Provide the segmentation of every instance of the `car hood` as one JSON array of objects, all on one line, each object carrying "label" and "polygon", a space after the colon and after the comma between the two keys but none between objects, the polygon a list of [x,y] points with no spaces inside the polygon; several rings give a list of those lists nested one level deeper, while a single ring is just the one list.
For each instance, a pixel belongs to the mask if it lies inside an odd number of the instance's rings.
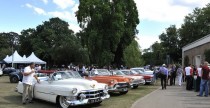
[{"label": "car hood", "polygon": [[74,87],[75,85],[75,88],[79,87],[80,89],[80,90],[95,89],[104,89],[104,85],[97,82],[98,81],[92,80],[83,79],[69,78],[71,79],[67,79],[55,81],[52,81],[57,83],[55,84],[60,84],[61,85]]}]

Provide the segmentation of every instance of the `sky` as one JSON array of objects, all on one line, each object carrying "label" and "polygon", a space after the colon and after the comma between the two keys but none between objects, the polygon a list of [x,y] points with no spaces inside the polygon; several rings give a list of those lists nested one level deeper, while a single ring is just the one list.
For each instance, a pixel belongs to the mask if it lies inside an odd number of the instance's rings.
[{"label": "sky", "polygon": [[[10,31],[16,32],[20,34],[22,30],[30,28],[35,28],[39,25],[53,17],[58,17],[65,21],[69,22],[69,28],[73,30],[75,33],[81,30],[78,25],[77,20],[75,16],[75,13],[78,9],[79,4],[79,0],[0,0],[0,32],[12,32]],[[210,0],[134,0],[138,9],[140,24],[136,27],[139,32],[137,35],[138,39],[137,40],[140,45],[141,49],[145,49],[150,47],[154,42],[159,41],[159,35],[164,32],[166,28],[170,26],[175,24],[178,29],[183,22],[185,16],[192,12],[197,7],[202,8],[208,3],[210,3]]]}]

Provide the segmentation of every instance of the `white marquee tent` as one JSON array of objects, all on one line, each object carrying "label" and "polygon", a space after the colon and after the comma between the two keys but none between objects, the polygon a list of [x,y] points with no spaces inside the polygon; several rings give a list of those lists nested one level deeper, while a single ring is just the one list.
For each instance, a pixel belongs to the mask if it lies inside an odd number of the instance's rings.
[{"label": "white marquee tent", "polygon": [[30,56],[26,58],[26,61],[33,62],[36,64],[46,64],[46,62],[38,58],[34,53],[33,51]]},{"label": "white marquee tent", "polygon": [[25,60],[19,55],[17,51],[16,51],[10,56],[7,55],[4,60],[6,63],[29,63],[29,62]]},{"label": "white marquee tent", "polygon": [[19,55],[17,51],[16,51],[10,56],[7,55],[3,60],[7,63],[27,63],[34,62],[36,64],[46,64],[46,62],[38,58],[34,53],[35,52],[30,53],[32,54],[26,58],[25,54],[22,58],[20,55]]}]

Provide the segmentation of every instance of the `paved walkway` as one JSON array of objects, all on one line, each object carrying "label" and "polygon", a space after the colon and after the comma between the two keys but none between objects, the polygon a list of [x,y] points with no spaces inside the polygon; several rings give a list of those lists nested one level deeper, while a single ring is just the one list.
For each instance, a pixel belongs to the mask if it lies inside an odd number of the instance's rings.
[{"label": "paved walkway", "polygon": [[131,108],[210,108],[210,96],[208,97],[197,97],[198,92],[190,91],[186,91],[185,89],[185,85],[181,86],[167,86],[167,89],[165,90],[163,90],[160,88],[142,98],[138,100],[133,104]]}]

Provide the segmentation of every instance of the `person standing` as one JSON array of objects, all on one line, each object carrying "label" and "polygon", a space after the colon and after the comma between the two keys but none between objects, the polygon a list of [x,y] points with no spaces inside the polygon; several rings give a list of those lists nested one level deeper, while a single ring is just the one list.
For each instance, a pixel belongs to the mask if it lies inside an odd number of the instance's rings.
[{"label": "person standing", "polygon": [[24,68],[24,72],[22,73],[23,75],[23,81],[22,79],[23,87],[22,102],[24,104],[26,104],[27,100],[29,103],[33,103],[32,98],[33,100],[33,91],[32,87],[33,83],[33,78],[35,78],[39,84],[40,82],[40,81],[35,74],[35,69],[34,71],[35,65],[36,64],[32,62],[31,64],[30,62],[30,65]]},{"label": "person standing", "polygon": [[175,85],[176,73],[176,65],[174,64],[172,64],[171,70],[171,74],[170,85]]},{"label": "person standing", "polygon": [[205,88],[205,95],[204,96],[207,97],[208,97],[208,92],[209,92],[208,88],[209,90],[208,84],[209,78],[209,74],[210,70],[208,66],[208,62],[204,62],[204,66],[202,68],[201,75],[201,79],[200,90],[199,95],[196,96],[203,96],[203,93]]},{"label": "person standing", "polygon": [[182,78],[183,70],[181,66],[182,65],[178,65],[177,73],[178,79],[178,85],[181,86],[182,84]]},{"label": "person standing", "polygon": [[191,64],[190,64],[186,67],[185,68],[186,83],[186,90],[192,90],[192,71],[193,71],[191,67]]},{"label": "person standing", "polygon": [[196,86],[196,91],[195,89],[196,92],[200,91],[200,89],[201,77],[202,65],[200,65],[197,69],[197,73]]},{"label": "person standing", "polygon": [[162,67],[161,66],[159,70],[161,77],[161,83],[162,89],[166,89],[166,81],[168,78],[168,69],[167,69],[165,64],[163,64]]}]

